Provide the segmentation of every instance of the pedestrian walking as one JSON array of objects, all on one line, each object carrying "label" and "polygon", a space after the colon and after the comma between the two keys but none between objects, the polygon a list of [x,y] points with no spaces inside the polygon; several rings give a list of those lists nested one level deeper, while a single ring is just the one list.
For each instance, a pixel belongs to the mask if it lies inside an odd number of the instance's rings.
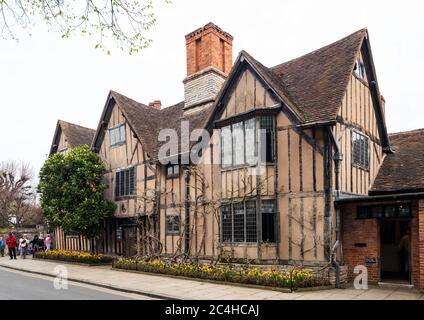
[{"label": "pedestrian walking", "polygon": [[7,245],[10,258],[10,260],[15,259],[16,261],[16,247],[17,241],[12,232],[10,232],[9,235],[6,240],[6,245]]},{"label": "pedestrian walking", "polygon": [[29,242],[26,235],[23,235],[23,238],[21,239],[20,240],[19,246],[20,250],[20,255],[22,259],[26,259],[27,252],[28,248]]},{"label": "pedestrian walking", "polygon": [[4,257],[5,249],[5,241],[1,235],[0,238],[0,253],[1,257]]},{"label": "pedestrian walking", "polygon": [[31,240],[32,249],[32,253],[34,257],[35,253],[39,251],[43,248],[44,244],[42,240],[40,242],[40,239],[38,235],[35,235],[32,241]]},{"label": "pedestrian walking", "polygon": [[45,237],[44,242],[46,248],[46,252],[47,251],[51,250],[52,239],[50,235],[51,234],[47,234],[46,239]]}]

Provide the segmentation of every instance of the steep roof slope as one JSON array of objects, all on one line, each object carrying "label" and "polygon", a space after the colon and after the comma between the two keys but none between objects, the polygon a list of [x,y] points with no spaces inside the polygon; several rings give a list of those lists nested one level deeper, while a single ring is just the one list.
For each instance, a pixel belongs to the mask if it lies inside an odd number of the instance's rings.
[{"label": "steep roof slope", "polygon": [[59,141],[59,133],[62,132],[66,137],[69,148],[73,148],[84,144],[90,146],[94,137],[96,130],[61,120],[58,120],[55,133],[51,147],[50,154],[57,152],[58,145]]},{"label": "steep roof slope", "polygon": [[382,165],[371,189],[370,194],[396,193],[420,191],[424,191],[424,128],[412,131],[396,133],[388,135],[395,153],[387,155]]},{"label": "steep roof slope", "polygon": [[95,133],[95,129],[88,128],[61,120],[59,120],[59,124],[63,132],[67,138],[68,144],[71,148],[79,146],[84,144],[91,145]]},{"label": "steep roof slope", "polygon": [[157,141],[161,130],[166,129],[175,130],[178,136],[178,150],[180,153],[180,143],[182,138],[185,141],[190,138],[186,136],[181,137],[181,123],[188,120],[189,126],[188,136],[194,129],[203,128],[212,108],[210,107],[198,112],[187,115],[184,115],[184,101],[159,110],[145,105],[112,90],[111,95],[118,106],[125,114],[130,124],[142,143],[148,154],[153,160],[158,160],[158,154],[160,147],[164,142]]},{"label": "steep roof slope", "polygon": [[220,97],[225,94],[225,87],[229,85],[229,80],[234,75],[237,68],[244,59],[253,67],[275,92],[288,106],[297,117],[301,123],[308,123],[332,121],[336,119],[344,94],[352,73],[356,57],[367,34],[367,29],[362,29],[338,41],[293,60],[268,68],[244,51],[241,52],[227,80],[213,105],[201,111],[184,116],[184,101],[172,106],[158,110],[142,104],[114,91],[110,91],[110,95],[126,115],[135,132],[144,145],[147,152],[152,159],[157,160],[160,147],[164,142],[158,142],[159,131],[163,129],[173,129],[178,133],[179,141],[179,153],[181,148],[180,144],[181,138],[185,141],[189,138],[181,135],[181,122],[186,120],[190,121],[190,133],[193,129],[204,128],[207,123],[211,123],[216,115]]},{"label": "steep roof slope", "polygon": [[335,120],[345,91],[352,73],[356,56],[367,33],[367,29],[362,29],[338,41],[300,57],[270,68],[280,79],[281,83],[287,90],[289,95],[303,112],[305,118],[305,122],[314,122]]}]

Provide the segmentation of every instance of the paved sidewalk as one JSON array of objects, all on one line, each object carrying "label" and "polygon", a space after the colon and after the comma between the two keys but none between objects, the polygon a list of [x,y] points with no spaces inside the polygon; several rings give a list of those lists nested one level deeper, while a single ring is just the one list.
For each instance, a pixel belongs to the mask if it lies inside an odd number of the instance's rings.
[{"label": "paved sidewalk", "polygon": [[[306,299],[329,300],[348,300],[355,299],[378,300],[388,299],[397,300],[424,300],[424,294],[410,289],[388,288],[371,287],[367,290],[343,289],[334,289],[289,293],[284,293],[277,291],[249,288],[238,286],[211,283],[193,280],[178,279],[168,277],[111,270],[110,267],[91,267],[69,264],[64,264],[68,271],[68,279],[71,280],[129,292],[138,293],[156,298],[169,299],[203,299],[212,300],[216,299],[231,300],[249,299],[254,300],[302,300]],[[54,268],[61,263],[34,260],[29,257],[25,260],[10,260],[6,258],[0,258],[0,267],[10,268],[45,275],[56,276]]]}]

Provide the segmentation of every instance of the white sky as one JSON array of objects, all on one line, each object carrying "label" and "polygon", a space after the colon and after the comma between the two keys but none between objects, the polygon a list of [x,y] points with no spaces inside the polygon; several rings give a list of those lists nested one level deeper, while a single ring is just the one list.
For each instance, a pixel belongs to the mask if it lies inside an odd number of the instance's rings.
[{"label": "white sky", "polygon": [[156,14],[158,22],[150,34],[155,41],[149,48],[131,57],[115,49],[110,57],[94,47],[95,41],[75,36],[69,39],[61,39],[60,35],[45,31],[45,28],[34,29],[31,37],[22,37],[19,43],[0,39],[0,161],[13,159],[30,163],[37,173],[49,150],[57,119],[61,119],[93,128],[97,126],[109,89],[113,89],[145,104],[159,98],[165,107],[183,100],[183,80],[186,74],[185,43],[184,35],[211,21],[234,36],[233,49],[233,59],[243,49],[267,66],[272,66],[316,49],[339,39],[364,27],[368,27],[381,92],[386,98],[387,125],[389,132],[393,132],[424,127],[424,113],[421,96],[424,70],[424,23],[423,19],[424,1],[404,1],[278,0],[274,1],[206,0],[174,0],[170,6],[157,0]]}]

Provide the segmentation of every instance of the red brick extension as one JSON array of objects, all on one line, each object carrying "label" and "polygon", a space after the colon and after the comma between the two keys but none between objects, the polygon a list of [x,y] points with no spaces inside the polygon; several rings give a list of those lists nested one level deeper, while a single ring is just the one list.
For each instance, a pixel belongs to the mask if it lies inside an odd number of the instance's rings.
[{"label": "red brick extension", "polygon": [[[360,220],[356,218],[356,205],[352,204],[343,207],[343,254],[344,262],[348,267],[348,272],[349,280],[353,281],[355,275],[352,270],[358,265],[366,265],[368,269],[368,277],[369,284],[376,284],[380,279],[380,254],[379,223],[377,219]],[[410,224],[411,228],[412,278],[413,285],[418,289],[424,290],[424,200],[413,201],[412,210],[413,217]],[[367,259],[375,259],[375,263],[366,263]]]}]

